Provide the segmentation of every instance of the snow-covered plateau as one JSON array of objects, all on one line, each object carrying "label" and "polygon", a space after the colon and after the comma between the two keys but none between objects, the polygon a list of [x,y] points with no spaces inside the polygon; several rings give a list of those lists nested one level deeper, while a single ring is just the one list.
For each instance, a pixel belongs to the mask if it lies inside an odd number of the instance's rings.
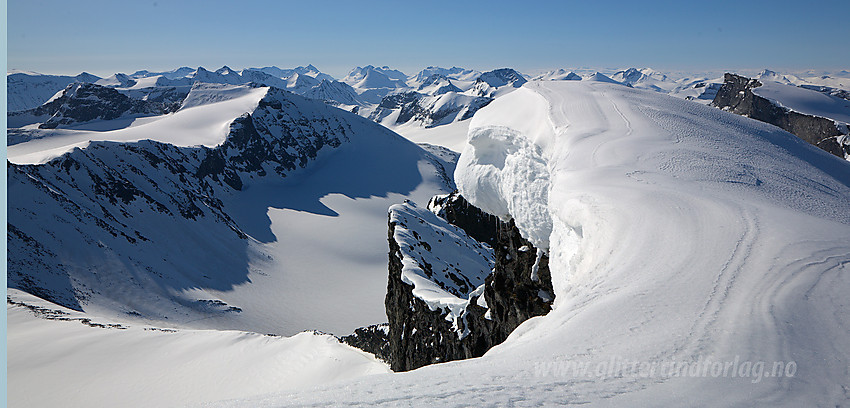
[{"label": "snow-covered plateau", "polygon": [[[429,67],[412,76],[388,67],[356,67],[340,82],[311,65],[295,68],[197,69],[70,77],[15,73],[7,75],[10,103],[8,146],[8,361],[10,406],[212,406],[216,407],[349,406],[846,406],[850,398],[850,164],[839,154],[850,149],[847,74],[763,72],[740,78],[747,92],[732,92],[722,73],[675,75],[645,68],[608,71],[559,69],[533,77],[505,68],[482,72],[461,68]],[[513,325],[480,357],[448,362],[440,356],[402,371],[340,338],[372,324],[373,343],[400,336],[427,348],[426,328],[459,341],[482,327],[470,315],[499,324],[486,282],[518,251],[534,263],[527,280],[538,283],[538,265],[545,259],[547,289],[531,293],[546,310]],[[745,109],[821,118],[840,152],[831,154],[773,125],[742,116]],[[461,200],[494,224],[485,243],[444,214]],[[420,331],[393,332],[394,313],[416,312]],[[387,294],[400,285],[425,306],[417,311]],[[523,237],[515,247],[497,245],[507,225]],[[710,105],[718,94],[743,95],[730,106]],[[452,328],[440,333],[426,309]]]}]

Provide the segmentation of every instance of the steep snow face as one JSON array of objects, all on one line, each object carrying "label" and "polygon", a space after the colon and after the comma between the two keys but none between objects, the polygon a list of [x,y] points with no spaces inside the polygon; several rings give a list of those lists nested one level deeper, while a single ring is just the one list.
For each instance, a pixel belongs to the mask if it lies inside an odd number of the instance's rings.
[{"label": "steep snow face", "polygon": [[307,75],[301,74],[296,73],[286,79],[286,89],[299,94],[303,93],[312,88],[319,85],[319,81],[314,78]]},{"label": "steep snow face", "polygon": [[[723,406],[836,406],[846,402],[847,363],[850,359],[850,316],[845,298],[850,286],[850,174],[846,163],[774,127],[696,103],[614,84],[580,81],[534,82],[494,102],[477,114],[470,129],[470,146],[463,152],[455,178],[462,192],[475,205],[537,222],[520,227],[526,236],[548,235],[551,273],[556,296],[554,309],[547,316],[526,321],[504,342],[479,359],[433,366],[389,378],[376,377],[298,393],[285,393],[238,401],[241,405],[276,406],[367,404],[378,393],[390,405],[457,405],[511,400],[516,405],[553,406],[571,402],[604,406],[679,406],[683,399]],[[536,206],[540,211],[513,214],[512,202]],[[547,183],[536,184],[544,168],[549,175]],[[548,217],[550,228],[539,227]]]},{"label": "steep snow face", "polygon": [[[476,206],[507,221],[513,218],[525,237],[537,247],[546,249],[551,231],[551,220],[548,213],[547,198],[549,187],[549,169],[544,159],[541,147],[525,136],[531,134],[537,137],[552,137],[551,125],[546,115],[548,104],[538,93],[522,88],[499,99],[507,99],[505,103],[518,109],[515,113],[506,116],[502,111],[484,108],[473,117],[469,130],[468,144],[460,158],[455,174],[455,179],[461,194]],[[524,191],[520,194],[513,194],[512,191]],[[520,122],[515,118],[524,118]]]}]

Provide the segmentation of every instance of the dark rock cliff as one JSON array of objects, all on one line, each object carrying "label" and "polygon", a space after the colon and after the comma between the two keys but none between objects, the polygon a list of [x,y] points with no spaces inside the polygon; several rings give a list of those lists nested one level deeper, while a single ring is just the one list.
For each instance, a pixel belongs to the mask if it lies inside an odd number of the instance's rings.
[{"label": "dark rock cliff", "polygon": [[777,126],[830,153],[843,158],[850,154],[850,145],[839,143],[838,138],[843,135],[835,121],[827,118],[808,115],[793,111],[777,105],[767,99],[754,94],[751,90],[762,85],[759,81],[734,74],[726,73],[724,77],[724,83],[718,91],[712,103],[713,106]]},{"label": "dark rock cliff", "polygon": [[[446,242],[445,235],[439,235],[440,239],[427,239],[425,233],[415,233],[428,228],[443,230],[447,227],[431,220],[434,225],[425,225],[427,217],[405,225],[391,211],[389,226],[389,270],[388,289],[385,302],[389,321],[389,344],[391,368],[395,371],[406,371],[435,363],[481,356],[492,347],[504,341],[513,330],[528,318],[547,314],[554,298],[548,264],[548,257],[524,239],[512,221],[505,223],[473,206],[456,193],[434,197],[429,204],[429,209],[460,229],[466,240],[471,235],[494,247],[494,267],[484,280],[484,284],[459,297],[464,303],[454,306],[437,305],[414,294],[416,287],[405,274],[405,263],[412,262],[425,269],[434,269],[424,258],[411,256],[415,246],[425,247],[428,252],[441,253],[449,248],[454,250],[453,257],[460,258],[468,256],[462,245]],[[396,228],[411,229],[418,242],[412,243],[399,239]],[[474,272],[459,270],[454,273]]]},{"label": "dark rock cliff", "polygon": [[351,335],[339,337],[340,341],[351,346],[375,355],[378,358],[385,362],[390,362],[390,351],[388,338],[389,332],[388,324],[384,323],[358,328]]}]

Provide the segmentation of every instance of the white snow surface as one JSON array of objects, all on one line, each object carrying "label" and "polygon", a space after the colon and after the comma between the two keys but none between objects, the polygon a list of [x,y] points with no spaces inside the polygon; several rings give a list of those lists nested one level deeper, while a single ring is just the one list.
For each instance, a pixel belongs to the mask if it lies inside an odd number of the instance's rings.
[{"label": "white snow surface", "polygon": [[[846,298],[850,290],[850,172],[848,164],[772,126],[691,102],[625,86],[596,82],[551,81],[531,83],[489,105],[476,116],[469,130],[470,142],[459,163],[455,178],[464,196],[478,206],[500,215],[510,214],[536,224],[517,223],[525,235],[548,243],[555,299],[553,312],[525,322],[503,343],[477,359],[434,365],[402,374],[373,376],[317,388],[218,402],[214,406],[561,406],[569,404],[599,406],[841,406],[847,403],[850,380],[850,312]],[[770,377],[775,362],[795,369]],[[684,364],[688,374],[673,375],[671,364]]]},{"label": "white snow surface", "polygon": [[[42,318],[20,305],[7,305],[10,330],[8,334],[9,406],[63,406],[116,407],[184,406],[269,392],[284,389],[298,389],[362,376],[389,372],[388,367],[370,355],[340,343],[333,336],[303,332],[289,338],[237,331],[176,330],[116,323],[61,307],[20,291],[9,289],[13,301],[42,308]],[[90,324],[118,324],[121,328],[88,326],[83,319],[88,319]],[[66,320],[47,320],[44,316],[58,317]]]},{"label": "white snow surface", "polygon": [[[179,111],[168,115],[134,119],[130,126],[111,131],[92,131],[93,125],[86,124],[86,130],[70,128],[39,131],[39,138],[8,147],[8,161],[18,164],[41,164],[70,151],[76,148],[83,148],[93,141],[133,142],[148,139],[180,146],[200,146],[215,147],[223,142],[229,130],[230,123],[236,118],[254,109],[265,95],[269,88],[253,88],[239,85],[197,84],[190,92]],[[107,129],[109,124],[103,124]],[[127,119],[116,119],[122,121]]]},{"label": "white snow surface", "polygon": [[762,86],[751,89],[753,93],[799,113],[823,117],[850,124],[850,101],[816,91],[782,83],[764,81]]}]

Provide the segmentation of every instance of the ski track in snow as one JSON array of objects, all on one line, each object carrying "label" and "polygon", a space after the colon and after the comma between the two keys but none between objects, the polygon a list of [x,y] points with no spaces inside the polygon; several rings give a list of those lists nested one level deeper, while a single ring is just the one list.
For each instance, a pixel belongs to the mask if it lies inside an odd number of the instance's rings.
[{"label": "ski track in snow", "polygon": [[[548,214],[551,218],[550,263],[556,295],[555,308],[549,315],[524,322],[508,339],[481,358],[429,366],[406,373],[377,376],[301,391],[219,402],[214,406],[544,406],[567,405],[616,406],[838,406],[850,399],[850,318],[846,296],[850,289],[850,177],[845,163],[768,125],[675,98],[603,83],[530,83],[477,113],[469,129],[477,144],[464,150],[455,176],[462,193],[482,208],[522,208],[541,196],[509,187],[542,188],[528,180],[504,180],[510,177],[535,177],[535,172],[508,172],[492,166],[516,160],[543,158],[549,165]],[[614,359],[639,362],[762,361],[769,372],[772,362],[795,362],[796,376],[769,377],[683,376],[593,375],[594,367]],[[548,130],[529,120],[541,96],[548,102]],[[499,142],[508,143],[508,156],[501,162],[476,158],[487,153]],[[583,376],[560,365],[565,363],[588,364],[592,373]],[[501,196],[473,194],[482,186]]]}]

